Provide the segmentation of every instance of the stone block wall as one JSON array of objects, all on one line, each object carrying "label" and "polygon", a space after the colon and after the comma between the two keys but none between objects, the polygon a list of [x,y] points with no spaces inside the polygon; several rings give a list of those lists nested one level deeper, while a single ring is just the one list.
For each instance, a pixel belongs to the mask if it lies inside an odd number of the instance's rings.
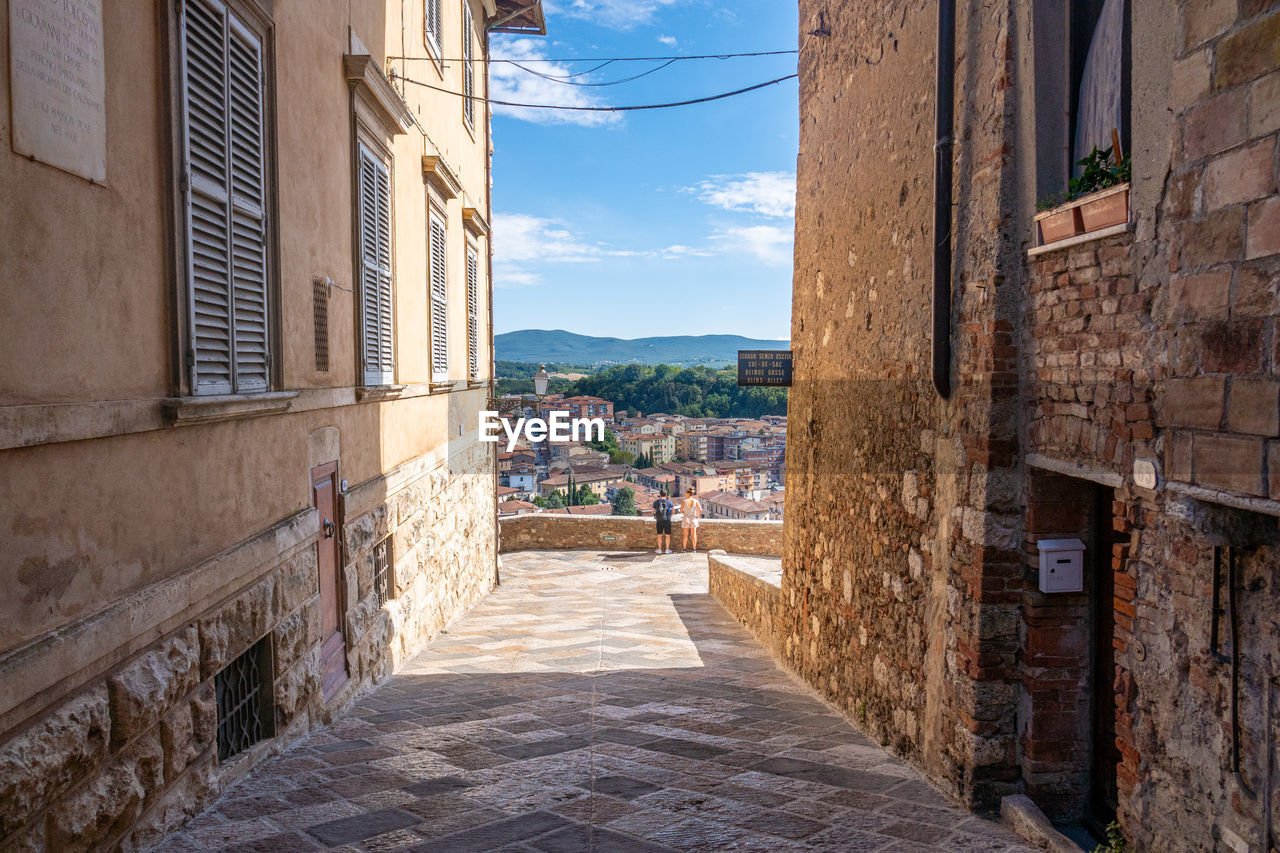
[{"label": "stone block wall", "polygon": [[[656,547],[655,522],[650,518],[610,516],[584,516],[531,514],[502,519],[500,523],[500,549],[502,553],[529,550],[588,550],[605,551],[650,550]],[[698,546],[699,551],[722,550],[732,553],[765,556],[781,556],[783,524],[777,521],[703,520],[699,525]],[[678,524],[674,527],[673,550],[679,550],[681,533]]]},{"label": "stone block wall", "polygon": [[1177,132],[1163,210],[1172,276],[1169,291],[1168,322],[1171,344],[1170,378],[1159,403],[1161,422],[1166,428],[1165,469],[1168,479],[1238,496],[1280,500],[1280,369],[1280,298],[1274,285],[1280,274],[1280,197],[1277,193],[1280,120],[1280,11],[1274,3],[1243,1],[1184,5],[1171,97]]},{"label": "stone block wall", "polygon": [[1010,147],[1017,106],[1014,87],[1023,28],[1013,20],[1016,4],[959,4],[957,28],[956,149],[952,395],[944,401],[930,387],[936,7],[927,3],[801,2],[801,85],[801,129],[792,336],[795,378],[789,408],[787,537],[782,587],[784,652],[788,665],[881,740],[966,802],[988,805],[1017,789],[1018,608],[1023,580],[1017,439],[1020,407],[1018,338],[1022,219],[1005,210],[1023,166]]},{"label": "stone block wall", "polygon": [[776,657],[782,657],[782,642],[778,632],[782,607],[780,579],[765,575],[756,566],[746,565],[730,556],[713,552],[708,557],[709,591],[733,616],[749,630],[758,641]]},{"label": "stone block wall", "polygon": [[[220,791],[265,758],[326,723],[477,601],[492,586],[495,575],[492,454],[479,445],[459,458],[415,476],[345,520],[343,580],[347,589],[344,623],[350,680],[328,703],[321,699],[319,584],[315,534],[250,574],[255,579],[225,600],[191,619],[101,678],[92,681],[0,742],[0,848],[18,850],[148,849],[210,803]],[[223,667],[265,637],[270,647],[271,736],[225,762],[217,759],[214,677]],[[372,588],[371,551],[384,536],[394,536],[395,584],[392,598],[383,605]],[[362,487],[375,494],[386,489],[381,482]]]}]

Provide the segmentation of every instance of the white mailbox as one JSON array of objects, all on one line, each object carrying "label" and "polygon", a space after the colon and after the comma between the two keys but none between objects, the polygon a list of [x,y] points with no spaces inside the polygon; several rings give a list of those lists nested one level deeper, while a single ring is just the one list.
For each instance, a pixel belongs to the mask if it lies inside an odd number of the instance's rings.
[{"label": "white mailbox", "polygon": [[1083,592],[1083,559],[1085,547],[1081,539],[1063,539],[1041,540],[1037,543],[1039,551],[1039,589],[1044,593]]}]

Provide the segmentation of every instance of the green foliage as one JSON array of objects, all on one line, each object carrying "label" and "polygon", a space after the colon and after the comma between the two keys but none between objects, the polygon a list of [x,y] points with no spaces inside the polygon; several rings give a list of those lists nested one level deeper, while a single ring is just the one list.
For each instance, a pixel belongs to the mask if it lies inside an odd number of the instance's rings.
[{"label": "green foliage", "polygon": [[628,487],[620,487],[615,494],[613,506],[612,515],[619,516],[636,516],[639,514],[635,502],[635,494],[634,490]]},{"label": "green foliage", "polygon": [[1107,826],[1106,831],[1107,840],[1105,845],[1100,845],[1096,847],[1094,853],[1128,853],[1129,849],[1118,822],[1114,821]]},{"label": "green foliage", "polygon": [[695,417],[757,417],[770,414],[779,415],[786,413],[787,388],[738,387],[736,368],[716,369],[705,367],[684,368],[663,364],[654,366],[640,365],[623,365],[615,366],[572,383],[567,393],[600,397],[613,402],[616,410],[669,413]]},{"label": "green foliage", "polygon": [[589,485],[583,484],[577,491],[575,497],[575,505],[582,506],[589,506],[598,505],[600,502],[599,496],[593,491]]},{"label": "green foliage", "polygon": [[[495,364],[496,376],[501,379],[531,379],[538,372],[540,365],[536,363],[529,363],[510,361],[497,361]],[[547,373],[572,373],[591,374],[598,370],[598,366],[560,363],[550,363],[546,365]]]},{"label": "green foliage", "polygon": [[620,450],[617,440],[616,435],[613,431],[606,428],[604,432],[604,439],[601,441],[590,441],[586,442],[586,446],[592,449],[609,453],[611,456]]},{"label": "green foliage", "polygon": [[1111,146],[1104,150],[1095,147],[1089,155],[1077,162],[1083,171],[1079,177],[1070,179],[1067,190],[1061,193],[1049,196],[1038,201],[1037,208],[1041,211],[1048,210],[1083,196],[1127,182],[1131,179],[1131,157],[1127,154],[1116,164]]},{"label": "green foliage", "polygon": [[634,465],[635,459],[634,454],[628,451],[618,450],[610,454],[610,464],[617,465],[625,465],[630,466]]},{"label": "green foliage", "polygon": [[551,495],[541,500],[545,501],[541,504],[544,508],[551,509],[560,509],[565,508],[566,504],[563,495],[559,492],[553,492]]}]

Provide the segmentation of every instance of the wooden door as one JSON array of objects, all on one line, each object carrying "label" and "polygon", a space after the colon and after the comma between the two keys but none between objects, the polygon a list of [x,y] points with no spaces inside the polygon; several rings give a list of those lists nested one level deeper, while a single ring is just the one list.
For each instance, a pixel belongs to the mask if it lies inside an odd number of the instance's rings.
[{"label": "wooden door", "polygon": [[342,596],[339,581],[339,548],[337,508],[337,462],[314,468],[311,473],[313,504],[319,512],[321,528],[318,550],[321,619],[322,655],[322,696],[329,699],[347,680],[346,649],[342,626]]}]

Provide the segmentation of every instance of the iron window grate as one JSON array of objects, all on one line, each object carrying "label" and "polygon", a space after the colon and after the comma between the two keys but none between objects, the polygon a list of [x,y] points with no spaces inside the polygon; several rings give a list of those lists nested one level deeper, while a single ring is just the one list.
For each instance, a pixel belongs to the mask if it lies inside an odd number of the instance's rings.
[{"label": "iron window grate", "polygon": [[373,586],[380,606],[386,604],[392,597],[393,566],[391,556],[391,540],[389,536],[377,544],[373,550]]},{"label": "iron window grate", "polygon": [[319,372],[328,372],[330,368],[328,322],[328,306],[329,288],[326,278],[313,278],[314,345],[315,351],[315,369]]},{"label": "iron window grate", "polygon": [[217,740],[218,758],[222,761],[237,755],[263,739],[273,736],[272,708],[269,699],[271,679],[270,649],[269,638],[264,638],[215,675],[215,689],[218,714]]}]

